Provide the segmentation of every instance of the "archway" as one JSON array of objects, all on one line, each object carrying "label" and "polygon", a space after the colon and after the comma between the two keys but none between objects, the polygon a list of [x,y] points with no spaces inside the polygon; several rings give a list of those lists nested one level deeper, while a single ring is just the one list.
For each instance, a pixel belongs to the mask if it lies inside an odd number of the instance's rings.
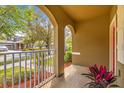
[{"label": "archway", "polygon": [[65,25],[64,34],[64,66],[65,68],[71,65],[72,63],[72,46],[73,38],[72,40],[74,32],[72,31],[74,31],[72,26],[71,25],[67,25],[66,27]]},{"label": "archway", "polygon": [[[15,37],[9,38],[6,39],[9,40],[13,41],[12,44],[18,44],[13,46],[14,48],[12,52],[11,50],[11,53],[6,52],[6,53],[1,54],[3,58],[3,62],[5,62],[6,63],[1,65],[3,66],[4,64],[5,68],[2,68],[0,67],[4,75],[1,77],[5,79],[4,83],[0,81],[0,87],[34,87],[40,83],[47,80],[49,77],[54,75],[55,77],[55,72],[53,67],[55,67],[56,65],[53,66],[54,62],[53,61],[54,61],[55,45],[55,32],[57,32],[57,26],[54,18],[50,12],[44,6],[44,12],[46,9],[48,16],[39,9],[40,8],[36,6],[32,6],[28,5],[30,6],[4,6],[2,7],[7,7],[8,11],[10,7],[11,10],[12,8],[12,12],[10,11],[6,14],[11,14],[6,20],[11,22],[8,22],[9,28],[8,26],[6,27],[7,29],[11,28],[15,25],[17,25],[18,28],[23,28],[23,30],[17,29],[16,27],[16,31],[14,28],[15,33],[12,33],[12,35]],[[10,69],[12,76],[9,76],[10,79],[12,80],[8,81],[8,74]],[[43,46],[38,46],[40,45],[38,44],[43,42],[43,38],[45,42]],[[27,42],[20,43],[21,39],[23,39]],[[48,44],[49,43],[49,39],[52,40],[52,43]],[[52,62],[50,62],[50,57],[51,59],[52,57]],[[10,59],[8,61],[8,54]],[[8,66],[8,64],[13,64],[10,66]],[[52,39],[50,39],[51,37],[51,35],[53,36]],[[8,82],[11,83],[8,85],[7,86]],[[44,16],[45,20],[42,19]],[[11,34],[11,33],[6,34],[9,35]],[[15,84],[15,82],[18,79],[18,80]],[[52,34],[50,32],[54,32]],[[17,78],[15,78],[15,74],[16,76]],[[1,79],[1,78],[0,76],[0,80],[3,80]],[[48,36],[48,38],[45,37]],[[7,19],[10,18],[9,20]],[[18,41],[20,42],[15,42]],[[29,82],[31,83],[26,83]],[[50,19],[49,17],[50,15]]]}]

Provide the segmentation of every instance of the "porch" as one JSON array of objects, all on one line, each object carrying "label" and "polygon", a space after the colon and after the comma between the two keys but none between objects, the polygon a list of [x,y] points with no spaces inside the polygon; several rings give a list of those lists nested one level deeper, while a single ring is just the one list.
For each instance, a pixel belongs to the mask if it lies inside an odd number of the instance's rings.
[{"label": "porch", "polygon": [[[86,87],[85,84],[89,82],[89,79],[81,75],[81,73],[83,73],[88,72],[88,71],[87,67],[91,65],[97,64],[100,65],[105,65],[109,70],[110,68],[116,73],[114,74],[119,75],[119,78],[117,83],[122,86],[123,86],[122,81],[124,76],[123,71],[124,70],[123,65],[123,61],[124,61],[122,56],[119,52],[116,56],[117,50],[123,52],[122,48],[121,50],[117,49],[117,44],[112,42],[118,38],[114,39],[114,40],[109,42],[110,39],[111,41],[110,34],[110,24],[115,16],[117,12],[117,6],[38,6],[49,18],[50,20],[53,24],[55,32],[55,46],[53,50],[29,51],[25,52],[9,53],[10,54],[12,55],[11,66],[7,65],[7,61],[6,58],[8,54],[8,53],[4,53],[2,54],[4,59],[4,64],[2,64],[1,70],[3,70],[2,84],[1,87],[15,87],[22,88],[20,87],[31,88],[35,87],[50,88],[75,88]],[[72,65],[64,69],[64,30],[66,26],[70,27],[71,30],[73,35],[72,36]],[[12,77],[13,78],[9,79],[11,82],[10,86],[7,86],[7,68],[12,67],[11,71]],[[18,70],[18,74],[19,74],[17,83],[15,85],[15,65],[19,67]],[[19,59],[17,64],[15,60],[15,56],[17,53]],[[116,59],[117,55],[121,57],[122,57],[121,60]],[[119,43],[121,43],[119,48],[124,44],[120,41]],[[120,8],[121,14],[123,14],[123,7],[122,11]],[[23,71],[23,80],[22,77],[22,69]],[[52,63],[50,63],[51,57],[52,59]],[[122,20],[120,19],[121,21],[117,20],[116,21],[122,22]],[[119,65],[117,68],[117,63],[119,63]],[[121,15],[118,19],[123,16]],[[113,37],[116,36],[114,33]],[[122,41],[123,37],[123,35],[121,39]],[[28,78],[27,76],[28,73]]]}]

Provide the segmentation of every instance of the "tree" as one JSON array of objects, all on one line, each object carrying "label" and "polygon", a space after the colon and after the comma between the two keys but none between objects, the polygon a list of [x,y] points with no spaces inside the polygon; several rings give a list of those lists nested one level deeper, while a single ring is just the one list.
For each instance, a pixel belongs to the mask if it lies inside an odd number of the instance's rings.
[{"label": "tree", "polygon": [[46,45],[46,48],[49,49],[53,41],[53,35],[52,37],[53,33],[52,35],[53,31],[53,30],[50,23],[48,23],[48,31],[46,31],[45,36],[46,36],[44,41]]},{"label": "tree", "polygon": [[29,24],[29,20],[30,22],[34,20],[35,17],[36,19],[36,16],[34,14],[34,9],[32,8],[25,8],[17,6],[0,6],[0,31],[1,37],[13,37],[15,36],[15,32],[16,33],[19,31],[25,31],[29,28],[27,27]]},{"label": "tree", "polygon": [[53,29],[51,25],[52,25],[49,20],[49,19],[45,17],[45,18],[40,15],[42,14],[41,12],[37,12],[35,11],[35,7],[33,6],[0,6],[0,40],[8,38],[14,38],[16,35],[16,33],[23,32],[25,35],[24,39],[23,37],[23,42],[27,48],[33,48],[35,44],[36,45],[41,49],[44,46],[46,46],[46,48],[49,48],[53,40],[51,39],[53,39],[52,35],[53,31]]},{"label": "tree", "polygon": [[19,13],[20,15],[19,11],[20,12],[16,7],[17,6],[0,6],[0,34],[7,36],[6,37],[10,36],[14,36],[15,31],[17,30],[21,30],[22,26],[22,24],[25,25],[23,23],[25,22],[22,22],[20,19],[19,21],[20,17]]},{"label": "tree", "polygon": [[[32,49],[34,45],[40,48],[41,50],[43,46],[44,48],[44,46],[48,49],[49,49],[51,44],[52,44],[53,40],[53,29],[51,25],[52,25],[48,20],[47,24],[46,21],[43,20],[45,19],[40,18],[36,19],[36,22],[32,24],[30,24],[30,30],[27,32],[26,37],[30,37],[27,39],[27,38],[24,39],[28,41],[29,42],[27,43],[32,45]],[[30,41],[29,39],[30,38]]]}]

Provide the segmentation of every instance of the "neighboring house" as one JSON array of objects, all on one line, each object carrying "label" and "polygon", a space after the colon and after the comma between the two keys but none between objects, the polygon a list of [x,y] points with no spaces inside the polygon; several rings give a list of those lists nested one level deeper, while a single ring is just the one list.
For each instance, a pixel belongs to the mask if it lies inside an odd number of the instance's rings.
[{"label": "neighboring house", "polygon": [[23,45],[24,46],[22,42],[21,44],[21,41],[16,42],[10,41],[3,41],[5,42],[0,42],[0,45],[6,46],[8,49],[9,50],[19,50],[23,49]]},{"label": "neighboring house", "polygon": [[0,41],[0,45],[6,46],[8,49],[9,50],[19,50],[23,49],[24,45],[22,42],[23,36],[20,36],[18,35],[13,38],[14,37],[8,37],[6,40]]}]

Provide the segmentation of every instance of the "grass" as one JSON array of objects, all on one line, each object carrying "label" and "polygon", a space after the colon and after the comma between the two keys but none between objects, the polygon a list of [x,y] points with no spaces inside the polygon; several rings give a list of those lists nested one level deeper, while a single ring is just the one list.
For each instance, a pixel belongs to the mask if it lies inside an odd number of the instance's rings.
[{"label": "grass", "polygon": [[[7,84],[8,86],[12,84],[12,68],[8,68],[6,71],[6,78]],[[15,67],[14,70],[15,71],[14,74],[14,80],[15,78],[14,83],[17,84],[18,84],[19,78],[19,67]],[[0,73],[0,85],[3,85],[4,74],[4,70],[1,70]],[[24,68],[25,67],[21,67],[21,79],[23,82],[24,78],[24,71],[25,73]],[[30,77],[30,69],[27,69],[27,79],[31,78]],[[32,71],[33,73],[33,70]]]}]

